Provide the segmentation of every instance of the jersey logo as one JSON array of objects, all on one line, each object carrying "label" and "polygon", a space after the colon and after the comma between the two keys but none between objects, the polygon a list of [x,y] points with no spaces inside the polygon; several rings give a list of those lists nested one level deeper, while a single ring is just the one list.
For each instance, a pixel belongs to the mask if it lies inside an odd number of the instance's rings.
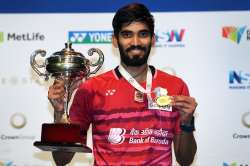
[{"label": "jersey logo", "polygon": [[107,89],[105,94],[106,96],[110,96],[115,95],[113,94],[117,91],[114,89],[109,89],[108,91]]},{"label": "jersey logo", "polygon": [[108,139],[108,141],[112,144],[122,144],[124,142],[125,138],[124,136],[126,132],[126,129],[122,128],[110,128]]}]

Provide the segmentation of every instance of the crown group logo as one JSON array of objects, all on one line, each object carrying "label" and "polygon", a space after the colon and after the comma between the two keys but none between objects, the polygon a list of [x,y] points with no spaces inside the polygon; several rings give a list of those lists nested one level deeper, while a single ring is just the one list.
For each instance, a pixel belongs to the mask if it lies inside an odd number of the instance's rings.
[{"label": "crown group logo", "polygon": [[10,119],[10,123],[13,128],[20,129],[24,127],[26,125],[27,121],[25,115],[22,113],[18,112],[18,113],[13,114]]},{"label": "crown group logo", "polygon": [[228,75],[229,79],[229,88],[232,89],[250,89],[250,72],[246,72],[234,70],[230,70]]},{"label": "crown group logo", "polygon": [[[244,126],[246,128],[250,129],[250,111],[248,112],[246,112],[242,114],[241,119],[242,126]],[[239,133],[233,133],[232,136],[233,139],[237,140],[241,139],[239,140],[246,140],[246,139],[250,140],[250,134],[246,132],[241,131],[243,132]]]},{"label": "crown group logo", "polygon": [[68,34],[68,41],[72,43],[79,44],[108,44],[112,42],[112,31],[69,31]]},{"label": "crown group logo", "polygon": [[246,30],[246,26],[239,27],[231,26],[226,26],[222,27],[222,37],[223,37],[232,41],[238,44],[241,42],[242,36],[243,36],[245,31],[246,31],[247,40],[250,40],[250,30]]},{"label": "crown group logo", "polygon": [[179,29],[165,30],[156,30],[155,34],[156,36],[156,47],[183,47],[185,46],[183,42],[185,33],[186,30],[183,28]]}]

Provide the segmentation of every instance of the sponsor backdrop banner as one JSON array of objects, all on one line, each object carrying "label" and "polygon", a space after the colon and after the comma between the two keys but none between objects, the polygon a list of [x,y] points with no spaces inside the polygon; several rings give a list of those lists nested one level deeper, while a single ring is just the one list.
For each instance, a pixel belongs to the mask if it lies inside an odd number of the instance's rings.
[{"label": "sponsor backdrop banner", "polygon": [[[198,151],[193,166],[250,166],[249,156],[250,152],[250,106],[249,102],[250,94],[250,59],[249,55],[250,49],[250,11],[226,11],[220,12],[154,12],[156,23],[156,45],[152,52],[149,62],[156,67],[172,74],[179,76],[187,82],[192,96],[196,97],[199,104],[195,113],[196,121],[196,130],[195,135],[198,145]],[[39,14],[16,14],[6,13],[0,15],[0,50],[1,56],[0,67],[0,98],[1,102],[0,121],[0,166],[46,166],[55,165],[49,152],[41,151],[33,146],[34,141],[40,140],[41,124],[53,122],[53,111],[47,99],[47,90],[53,80],[46,82],[35,74],[30,67],[30,55],[37,49],[45,49],[48,56],[64,48],[64,43],[68,41],[73,42],[73,48],[87,56],[87,49],[94,47],[100,48],[105,56],[104,66],[98,74],[114,68],[119,62],[118,50],[112,47],[111,42],[112,29],[111,24],[113,13],[71,13],[51,14],[47,13]],[[93,165],[93,155],[78,153],[69,165]],[[89,137],[87,145],[92,146],[91,137]]]}]

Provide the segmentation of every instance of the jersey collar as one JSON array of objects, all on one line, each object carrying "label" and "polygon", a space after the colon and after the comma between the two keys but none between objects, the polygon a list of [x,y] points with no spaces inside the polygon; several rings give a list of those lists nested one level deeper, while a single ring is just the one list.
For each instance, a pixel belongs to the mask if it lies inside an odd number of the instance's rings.
[{"label": "jersey collar", "polygon": [[[118,69],[120,67],[118,66],[114,69],[114,73],[117,79],[121,79],[122,77],[122,76]],[[154,66],[149,65],[149,67],[152,73],[153,77],[155,76],[156,70]]]}]

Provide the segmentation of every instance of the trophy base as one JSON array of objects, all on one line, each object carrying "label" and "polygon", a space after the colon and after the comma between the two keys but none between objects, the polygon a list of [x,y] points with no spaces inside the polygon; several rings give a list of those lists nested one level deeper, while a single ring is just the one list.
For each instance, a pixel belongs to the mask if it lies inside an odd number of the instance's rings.
[{"label": "trophy base", "polygon": [[92,153],[92,152],[91,148],[90,148],[83,144],[75,143],[48,143],[36,141],[33,145],[44,151],[54,151],[69,152],[73,152],[88,153]]},{"label": "trophy base", "polygon": [[91,153],[92,151],[90,148],[85,145],[86,143],[86,139],[82,136],[84,135],[81,131],[79,125],[75,124],[66,124],[60,123],[56,124],[54,123],[52,124],[42,124],[42,128],[41,141],[38,141],[34,142],[34,146],[35,146],[42,150],[47,151],[57,151],[74,152],[78,152]]}]

